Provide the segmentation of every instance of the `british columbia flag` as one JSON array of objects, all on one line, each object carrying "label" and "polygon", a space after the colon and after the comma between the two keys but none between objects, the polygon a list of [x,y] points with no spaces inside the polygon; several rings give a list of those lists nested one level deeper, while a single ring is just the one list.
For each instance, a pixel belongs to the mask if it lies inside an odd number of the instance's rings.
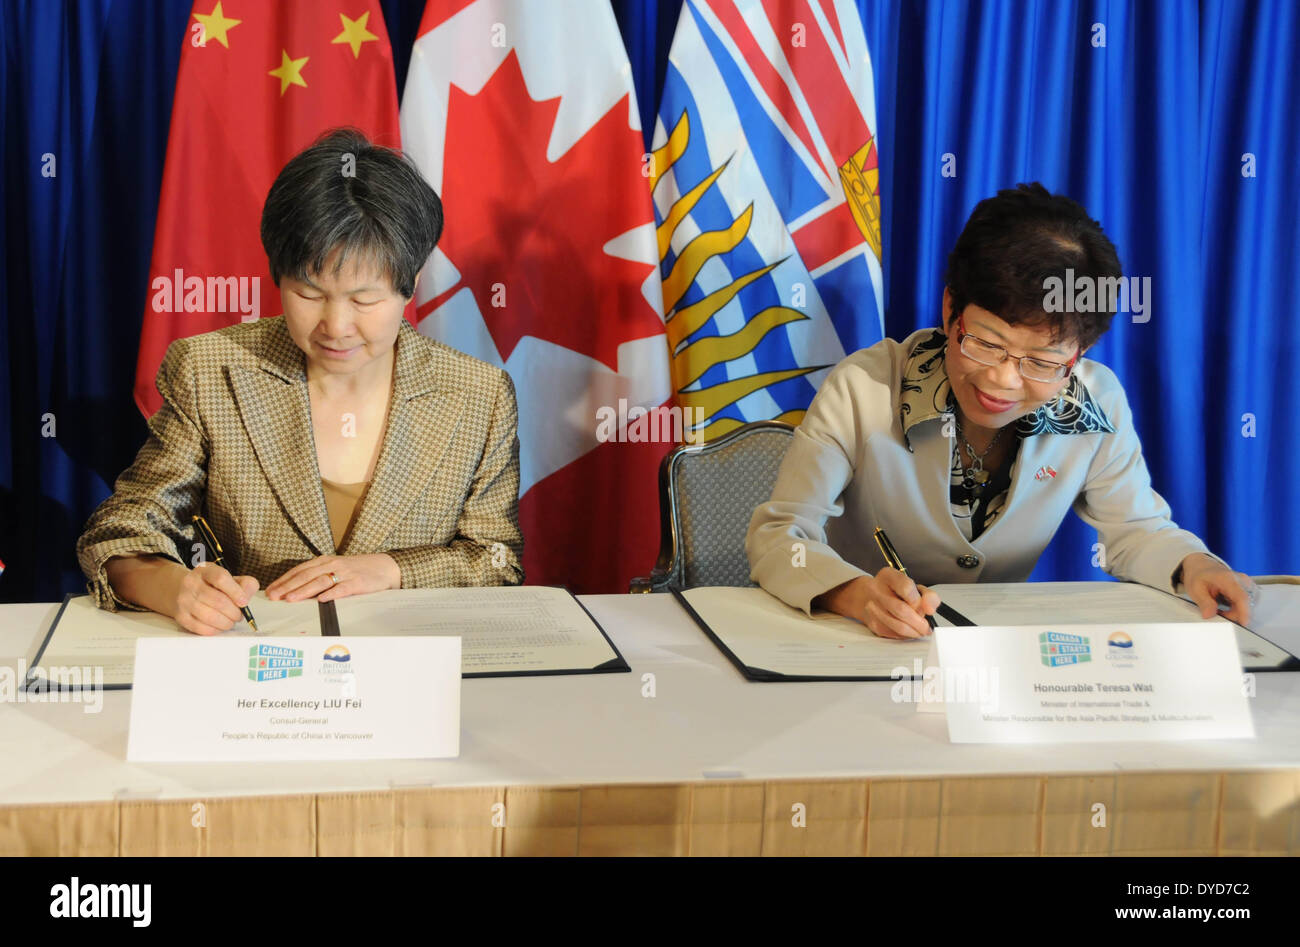
[{"label": "british columbia flag", "polygon": [[703,418],[696,438],[712,439],[748,421],[775,418],[797,425],[827,369],[849,353],[883,338],[880,199],[872,66],[860,17],[853,0],[686,0],[677,26],[655,129],[650,178],[656,213],[663,298],[674,388],[681,404],[698,409]]}]

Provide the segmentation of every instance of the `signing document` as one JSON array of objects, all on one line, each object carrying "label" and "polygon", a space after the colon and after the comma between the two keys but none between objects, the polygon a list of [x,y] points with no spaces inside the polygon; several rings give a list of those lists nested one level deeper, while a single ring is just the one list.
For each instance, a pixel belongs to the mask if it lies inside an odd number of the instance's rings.
[{"label": "signing document", "polygon": [[815,611],[812,618],[757,587],[702,587],[674,593],[701,628],[750,681],[849,680],[897,680],[900,666],[907,675],[915,664],[918,671],[929,650],[932,638],[892,639],[874,636],[863,624],[830,612]]},{"label": "signing document", "polygon": [[[47,668],[103,667],[103,687],[113,689],[129,688],[132,682],[137,640],[145,638],[199,638],[178,627],[171,618],[153,612],[131,611],[108,612],[97,608],[91,596],[79,595],[66,598],[48,632],[30,663],[29,681],[38,681],[48,677]],[[260,590],[249,601],[263,636],[298,637],[319,636],[318,604],[314,601],[297,602],[271,601]],[[222,636],[258,636],[243,620]],[[58,682],[59,674],[51,675]]]},{"label": "signing document", "polygon": [[[674,594],[701,628],[750,681],[849,680],[892,680],[920,678],[933,638],[893,639],[874,636],[863,624],[829,612],[814,611],[812,619],[759,588],[701,587]],[[1256,634],[1222,619],[1202,620],[1194,605],[1174,596],[1128,582],[939,585],[932,588],[968,625],[1009,626],[1104,623],[1118,624],[1177,623],[1182,627],[1215,626],[1235,640],[1241,665],[1248,671],[1300,669],[1300,660]],[[941,615],[936,617],[939,626],[954,624]]]},{"label": "signing document", "polygon": [[30,664],[28,680],[40,680],[47,668],[103,666],[103,687],[130,688],[138,641],[143,638],[211,640],[232,637],[458,636],[463,639],[461,655],[465,677],[628,671],[628,666],[604,632],[572,594],[563,588],[523,586],[498,588],[404,589],[354,596],[326,603],[272,601],[259,591],[249,602],[261,632],[259,636],[243,620],[221,635],[203,639],[179,628],[172,619],[152,612],[99,610],[89,596],[68,596]]},{"label": "signing document", "polygon": [[[1019,626],[1052,623],[1088,624],[1185,623],[1197,625],[1206,623],[1196,606],[1183,599],[1140,584],[1124,582],[1044,582],[1032,583],[938,585],[932,587],[944,602],[976,625],[991,626]],[[1240,660],[1246,671],[1300,670],[1300,659],[1246,628],[1217,617],[1207,623],[1226,625],[1232,629],[1240,654]],[[939,625],[953,624],[940,615],[935,617]]]},{"label": "signing document", "polygon": [[341,636],[453,635],[462,637],[462,669],[465,677],[531,674],[560,674],[631,670],[601,628],[570,592],[554,586],[392,590],[335,600]]}]

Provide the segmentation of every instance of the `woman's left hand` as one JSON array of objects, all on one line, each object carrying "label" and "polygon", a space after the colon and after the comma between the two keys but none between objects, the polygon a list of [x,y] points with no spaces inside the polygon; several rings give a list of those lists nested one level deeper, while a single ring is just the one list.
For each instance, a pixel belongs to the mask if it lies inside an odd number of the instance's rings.
[{"label": "woman's left hand", "polygon": [[1203,618],[1210,618],[1219,613],[1220,598],[1231,606],[1222,616],[1246,626],[1250,618],[1251,606],[1249,590],[1254,582],[1246,575],[1232,571],[1219,561],[1202,554],[1191,554],[1182,561],[1182,584],[1185,592],[1200,609]]},{"label": "woman's left hand", "polygon": [[365,555],[343,556],[332,555],[319,557],[299,564],[271,583],[266,590],[267,596],[274,600],[296,601],[313,598],[319,601],[327,601],[347,596],[397,588],[401,588],[401,570],[395,559],[384,553]]}]

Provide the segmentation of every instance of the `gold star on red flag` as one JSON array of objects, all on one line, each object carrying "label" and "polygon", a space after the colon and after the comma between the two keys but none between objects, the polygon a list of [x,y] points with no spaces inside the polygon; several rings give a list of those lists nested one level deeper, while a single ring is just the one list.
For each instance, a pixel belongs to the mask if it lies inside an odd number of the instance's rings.
[{"label": "gold star on red flag", "polygon": [[337,36],[331,40],[332,44],[346,43],[350,45],[354,54],[354,58],[358,58],[361,46],[365,41],[378,41],[379,37],[367,30],[367,22],[371,11],[365,11],[357,20],[352,20],[343,14],[339,14],[344,30]]},{"label": "gold star on red flag", "polygon": [[229,45],[227,35],[230,29],[242,22],[240,19],[226,18],[223,12],[221,2],[217,2],[211,12],[207,15],[196,13],[192,15],[202,26],[202,42],[205,46],[207,39],[214,39],[229,50]]},{"label": "gold star on red flag", "polygon": [[268,74],[279,79],[281,84],[280,93],[282,97],[289,85],[307,86],[301,74],[302,69],[308,61],[309,57],[303,57],[299,59],[291,59],[285,50],[282,50],[282,62],[280,66],[272,70]]}]

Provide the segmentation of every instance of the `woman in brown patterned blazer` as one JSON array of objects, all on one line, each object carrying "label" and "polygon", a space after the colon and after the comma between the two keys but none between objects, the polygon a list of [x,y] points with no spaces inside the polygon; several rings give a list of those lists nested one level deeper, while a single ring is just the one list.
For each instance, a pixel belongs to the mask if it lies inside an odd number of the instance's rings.
[{"label": "woman in brown patterned blazer", "polygon": [[[100,608],[151,610],[174,617],[181,627],[202,635],[227,630],[240,619],[240,608],[262,584],[271,599],[322,600],[392,588],[521,584],[517,412],[513,385],[506,372],[418,334],[402,317],[419,275],[442,230],[440,199],[407,160],[350,129],[330,133],[288,162],[271,188],[262,214],[261,235],[284,314],[173,342],[156,377],[164,405],[149,421],[150,437],[83,530],[76,551]],[[232,574],[205,559],[190,519],[201,512],[223,544]]]}]

